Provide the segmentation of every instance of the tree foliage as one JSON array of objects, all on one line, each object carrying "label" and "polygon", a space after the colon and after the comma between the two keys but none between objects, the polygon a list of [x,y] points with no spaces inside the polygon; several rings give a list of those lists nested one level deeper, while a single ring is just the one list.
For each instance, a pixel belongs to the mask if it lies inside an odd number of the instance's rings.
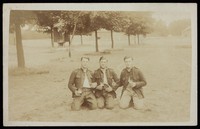
[{"label": "tree foliage", "polygon": [[91,23],[90,14],[89,12],[82,12],[79,17],[79,19],[77,23],[77,28],[75,34],[78,35],[87,35],[93,31],[94,30],[90,27]]},{"label": "tree foliage", "polygon": [[145,35],[151,32],[152,31],[151,26],[151,14],[148,12],[127,12],[107,11],[47,11],[43,13],[40,13],[43,15],[38,15],[40,25],[45,26],[51,26],[53,25],[59,29],[57,30],[67,34],[68,35],[72,35],[72,40],[74,35],[87,35],[88,33],[95,32],[96,51],[98,51],[98,35],[97,31],[102,28],[111,31],[111,37],[112,47],[113,49],[114,45],[113,31],[118,32],[125,32],[125,34],[130,35]]},{"label": "tree foliage", "polygon": [[53,36],[53,30],[54,26],[58,21],[60,18],[61,11],[35,11],[35,12],[37,16],[37,26],[38,24],[40,29],[41,27],[42,32],[49,33],[51,34],[51,41],[52,47],[54,47]]},{"label": "tree foliage", "polygon": [[37,16],[37,23],[41,28],[45,28],[43,30],[43,32],[51,33],[52,29],[51,31],[52,27],[53,29],[54,23],[55,25],[58,21],[60,17],[59,18],[60,14],[60,11],[37,11],[35,12]]},{"label": "tree foliage", "polygon": [[[152,28],[153,18],[151,16],[152,13],[150,12],[123,12],[124,16],[123,23],[124,26],[122,27],[123,33],[124,31],[127,36],[128,34],[129,42],[130,40],[130,35],[137,35],[138,37],[138,45],[139,43],[139,35],[145,35],[152,32]],[[130,46],[130,42],[129,43]]]},{"label": "tree foliage", "polygon": [[36,20],[37,18],[34,12],[32,11],[15,10],[14,10],[11,10],[10,13],[10,26],[9,30],[11,33],[15,31],[15,26],[13,25],[18,24],[20,24],[21,27],[26,26],[24,25],[28,23],[35,24],[36,22]]},{"label": "tree foliage", "polygon": [[151,16],[151,13],[149,12],[125,12],[126,17],[125,24],[126,22],[126,26],[124,28],[125,33],[128,34],[133,35],[140,34],[145,35],[151,32],[152,32],[152,26],[151,28],[153,21],[153,20]]}]

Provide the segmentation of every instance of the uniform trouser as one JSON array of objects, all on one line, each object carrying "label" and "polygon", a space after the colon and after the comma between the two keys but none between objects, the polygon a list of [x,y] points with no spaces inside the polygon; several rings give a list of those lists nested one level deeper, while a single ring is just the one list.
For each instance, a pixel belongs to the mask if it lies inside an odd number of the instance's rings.
[{"label": "uniform trouser", "polygon": [[97,102],[98,108],[102,108],[101,109],[105,107],[105,108],[109,109],[113,109],[115,104],[114,102],[114,98],[112,94],[107,92],[104,92],[103,95],[97,98]]},{"label": "uniform trouser", "polygon": [[136,109],[143,109],[144,107],[144,100],[143,98],[139,98],[136,93],[132,90],[131,91],[129,90],[125,90],[123,93],[123,94],[120,100],[120,107],[124,109],[129,107],[131,103],[130,103],[132,99],[133,105],[133,107]]},{"label": "uniform trouser", "polygon": [[80,110],[83,103],[84,103],[86,104],[88,108],[92,110],[97,108],[97,102],[95,96],[91,90],[87,90],[89,91],[82,91],[84,92],[80,95],[82,96],[75,96],[72,103],[71,108],[73,110]]}]

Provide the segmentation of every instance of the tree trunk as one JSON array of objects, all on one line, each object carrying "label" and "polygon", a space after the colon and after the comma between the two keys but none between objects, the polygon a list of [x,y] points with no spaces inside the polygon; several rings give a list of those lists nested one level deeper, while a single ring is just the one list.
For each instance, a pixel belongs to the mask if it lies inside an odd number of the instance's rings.
[{"label": "tree trunk", "polygon": [[71,44],[76,30],[77,23],[75,23],[73,30],[71,39],[70,40]]},{"label": "tree trunk", "polygon": [[95,35],[96,47],[96,52],[99,52],[98,45],[98,39],[97,30],[95,30]]},{"label": "tree trunk", "polygon": [[52,47],[54,47],[53,34],[53,28],[51,26],[51,43]]},{"label": "tree trunk", "polygon": [[139,45],[139,34],[137,34],[138,42]]},{"label": "tree trunk", "polygon": [[[76,26],[77,24],[76,24],[77,22],[75,22],[75,24],[74,24],[74,28],[72,33],[72,36],[70,40],[70,37],[69,37],[69,57],[71,58],[71,50],[70,47],[71,47],[71,44],[76,30]],[[66,32],[65,32],[66,33]],[[69,35],[70,36],[70,35]]]},{"label": "tree trunk", "polygon": [[71,43],[70,34],[69,37],[69,56],[71,59]]},{"label": "tree trunk", "polygon": [[82,34],[80,35],[81,37],[81,45],[83,45],[83,43]]},{"label": "tree trunk", "polygon": [[130,34],[128,34],[128,43],[130,47]]},{"label": "tree trunk", "polygon": [[14,30],[13,35],[14,46],[15,44],[16,46],[16,32]]},{"label": "tree trunk", "polygon": [[134,35],[134,44],[138,44],[136,42],[136,35]]},{"label": "tree trunk", "polygon": [[114,48],[114,44],[113,35],[113,30],[111,30],[111,38],[112,46],[110,47]]},{"label": "tree trunk", "polygon": [[19,23],[15,23],[15,27],[16,41],[17,56],[18,63],[18,67],[23,68],[25,68],[24,51],[23,50],[22,40],[21,31],[20,24]]}]

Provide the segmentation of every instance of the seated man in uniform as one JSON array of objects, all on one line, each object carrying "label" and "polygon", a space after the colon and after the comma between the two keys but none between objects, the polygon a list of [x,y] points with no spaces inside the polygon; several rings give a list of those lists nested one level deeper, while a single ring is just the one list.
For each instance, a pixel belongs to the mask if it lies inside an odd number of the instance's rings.
[{"label": "seated man in uniform", "polygon": [[98,108],[104,108],[104,107],[108,109],[113,109],[115,104],[114,99],[116,96],[115,89],[116,91],[117,84],[119,81],[119,80],[116,73],[115,73],[113,69],[109,68],[107,68],[107,64],[108,60],[104,57],[100,57],[99,62],[100,66],[101,67],[94,72],[94,77],[95,81],[97,84],[97,86],[95,90],[95,95],[97,99],[97,102]]},{"label": "seated man in uniform", "polygon": [[87,57],[82,57],[81,60],[81,68],[79,68],[73,71],[71,74],[68,85],[69,88],[72,92],[73,101],[71,107],[72,110],[80,110],[83,103],[87,105],[89,109],[96,109],[97,107],[97,102],[92,88],[96,87],[96,83],[93,83],[93,75],[92,71],[89,70],[88,67],[89,58]]},{"label": "seated man in uniform", "polygon": [[137,68],[133,66],[133,58],[131,57],[127,57],[127,55],[124,59],[124,61],[126,66],[127,67],[123,69],[120,76],[120,85],[118,86],[123,86],[120,101],[120,107],[124,109],[124,108],[128,108],[131,104],[131,101],[132,103],[134,108],[137,109],[144,109],[144,104],[143,100],[144,100],[143,88],[147,83],[141,71]]}]

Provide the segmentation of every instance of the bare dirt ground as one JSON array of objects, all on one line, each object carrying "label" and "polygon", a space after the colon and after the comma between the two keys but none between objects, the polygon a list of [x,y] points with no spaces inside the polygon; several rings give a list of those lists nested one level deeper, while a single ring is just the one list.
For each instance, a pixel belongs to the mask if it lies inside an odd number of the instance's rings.
[{"label": "bare dirt ground", "polygon": [[[135,66],[141,69],[145,76],[147,81],[147,85],[144,89],[145,99],[145,104],[149,110],[143,111],[135,110],[131,108],[124,110],[120,109],[117,104],[118,100],[116,98],[116,106],[113,110],[101,109],[90,111],[86,109],[79,111],[71,111],[70,107],[71,101],[72,103],[71,93],[67,86],[69,77],[72,71],[76,68],[80,67],[80,57],[86,54],[91,58],[90,64],[89,66],[92,71],[99,67],[98,60],[101,55],[94,52],[95,50],[93,39],[86,37],[84,40],[84,45],[80,45],[79,38],[75,39],[72,48],[72,58],[68,58],[68,50],[65,48],[51,48],[50,39],[30,40],[23,40],[24,49],[26,64],[26,70],[17,69],[16,49],[14,45],[9,46],[9,65],[8,106],[8,113],[9,121],[64,122],[184,122],[189,121],[190,115],[191,68],[192,55],[191,40],[187,38],[178,38],[168,37],[164,38],[148,37],[141,39],[142,45],[135,45],[133,40],[131,46],[128,46],[127,39],[121,40],[116,40],[115,50],[111,50],[111,54],[104,55],[109,59],[109,67],[111,67],[117,72],[118,76],[124,67],[123,58],[126,55],[130,55],[134,57]],[[100,51],[111,48],[110,40],[106,40],[100,39],[99,45]],[[121,89],[120,87],[117,91],[118,96],[120,95]]]}]

